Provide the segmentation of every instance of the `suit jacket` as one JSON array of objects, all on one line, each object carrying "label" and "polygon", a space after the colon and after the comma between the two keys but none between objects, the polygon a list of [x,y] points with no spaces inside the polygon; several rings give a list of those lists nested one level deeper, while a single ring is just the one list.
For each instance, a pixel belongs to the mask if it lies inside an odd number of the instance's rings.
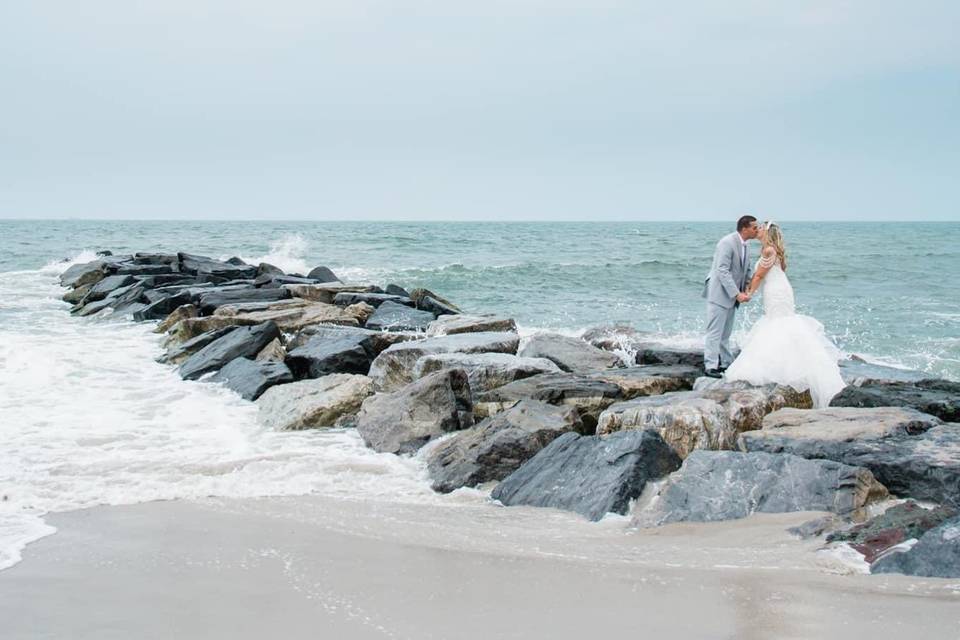
[{"label": "suit jacket", "polygon": [[737,231],[724,237],[717,243],[711,268],[705,279],[702,295],[709,302],[717,304],[725,308],[730,308],[736,306],[736,295],[745,290],[752,277],[752,267],[750,263],[749,247],[745,248],[745,255],[741,255],[741,238]]}]

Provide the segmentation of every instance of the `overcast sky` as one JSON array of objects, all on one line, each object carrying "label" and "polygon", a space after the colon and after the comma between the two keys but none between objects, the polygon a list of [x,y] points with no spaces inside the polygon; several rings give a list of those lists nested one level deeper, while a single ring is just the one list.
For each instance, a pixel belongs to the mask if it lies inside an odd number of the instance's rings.
[{"label": "overcast sky", "polygon": [[960,219],[960,2],[863,0],[664,2],[598,0],[274,1],[136,0],[98,1],[3,0],[0,4],[0,218],[535,219],[729,219],[744,212],[783,219]]}]

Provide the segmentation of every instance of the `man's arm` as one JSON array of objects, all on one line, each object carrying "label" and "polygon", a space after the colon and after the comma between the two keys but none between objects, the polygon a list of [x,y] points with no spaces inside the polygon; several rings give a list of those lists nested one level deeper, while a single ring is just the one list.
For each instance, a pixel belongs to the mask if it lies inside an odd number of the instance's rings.
[{"label": "man's arm", "polygon": [[737,297],[740,292],[740,288],[732,277],[731,268],[735,256],[730,242],[723,242],[719,249],[722,253],[721,258],[717,263],[716,272],[717,277],[726,293],[732,298]]}]

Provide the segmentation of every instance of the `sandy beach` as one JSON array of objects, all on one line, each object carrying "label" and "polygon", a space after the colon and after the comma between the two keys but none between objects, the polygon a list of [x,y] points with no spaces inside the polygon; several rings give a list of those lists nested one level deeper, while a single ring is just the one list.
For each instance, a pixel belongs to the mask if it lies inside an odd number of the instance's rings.
[{"label": "sandy beach", "polygon": [[670,526],[648,531],[628,531],[623,517],[593,524],[553,510],[490,507],[468,495],[461,506],[436,506],[336,500],[315,497],[161,502],[119,507],[101,507],[49,517],[59,532],[28,547],[20,564],[0,573],[0,611],[5,639],[92,638],[581,638],[599,630],[612,637],[625,633],[674,638],[893,638],[908,633],[930,638],[955,638],[960,628],[960,582],[894,576],[838,575],[841,566],[816,553],[818,541],[797,541],[784,529],[816,514],[786,514],[718,524]]}]

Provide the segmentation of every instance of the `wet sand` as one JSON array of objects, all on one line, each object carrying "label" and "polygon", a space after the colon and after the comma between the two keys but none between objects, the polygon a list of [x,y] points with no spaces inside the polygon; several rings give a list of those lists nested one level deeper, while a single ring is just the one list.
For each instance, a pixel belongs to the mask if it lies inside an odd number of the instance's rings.
[{"label": "wet sand", "polygon": [[595,525],[554,510],[491,507],[467,495],[460,504],[433,505],[346,501],[315,497],[154,503],[90,509],[48,517],[59,532],[26,548],[22,563],[0,573],[0,634],[5,640],[51,638],[233,638],[442,639],[632,637],[655,638],[842,638],[960,638],[960,581],[838,574],[843,565],[815,552],[821,542],[796,540],[784,530],[817,514],[786,514],[711,525],[673,525],[652,531],[628,532],[625,518],[611,518]]}]

